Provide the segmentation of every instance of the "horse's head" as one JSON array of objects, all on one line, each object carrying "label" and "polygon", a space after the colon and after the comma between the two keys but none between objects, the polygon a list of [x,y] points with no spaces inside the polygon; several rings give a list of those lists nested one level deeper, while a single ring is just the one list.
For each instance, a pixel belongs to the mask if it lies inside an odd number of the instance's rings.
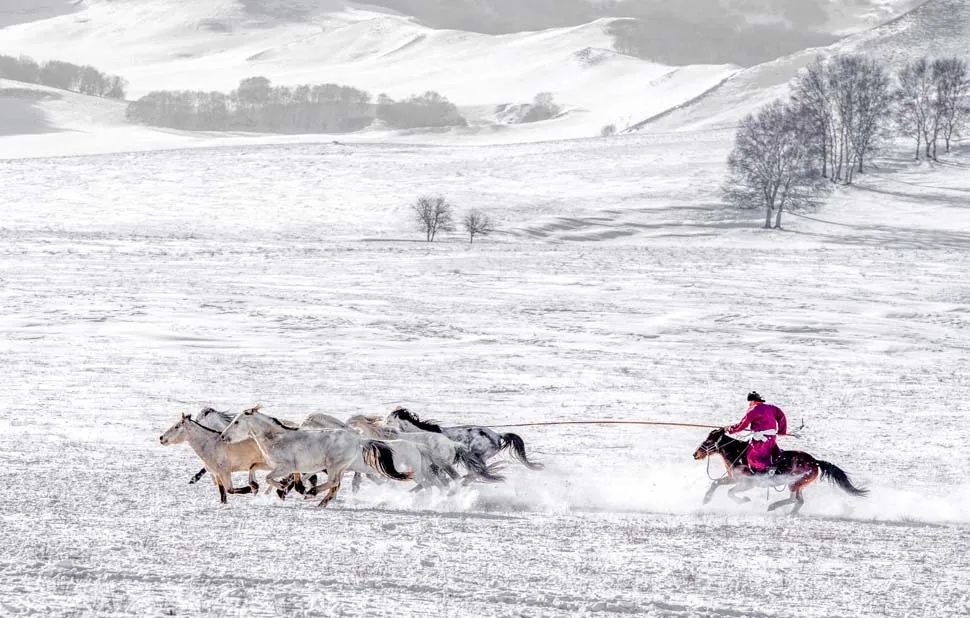
[{"label": "horse's head", "polygon": [[162,445],[177,444],[186,440],[185,430],[187,423],[191,421],[191,415],[187,415],[183,413],[179,421],[160,436],[160,441]]},{"label": "horse's head", "polygon": [[408,429],[405,424],[413,415],[408,409],[398,405],[387,417],[384,422],[385,426],[399,431]]},{"label": "horse's head", "polygon": [[694,456],[694,460],[702,460],[710,455],[719,451],[726,436],[726,432],[724,428],[718,428],[711,431],[707,437],[695,451]]},{"label": "horse's head", "polygon": [[261,405],[258,404],[250,408],[244,410],[232,418],[224,428],[220,434],[223,441],[228,442],[233,442],[245,440],[250,437],[249,420],[261,409]]}]

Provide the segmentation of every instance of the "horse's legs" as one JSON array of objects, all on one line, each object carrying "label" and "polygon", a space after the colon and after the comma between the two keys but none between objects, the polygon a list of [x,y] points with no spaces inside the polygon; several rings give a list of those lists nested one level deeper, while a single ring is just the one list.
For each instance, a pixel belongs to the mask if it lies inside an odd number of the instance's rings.
[{"label": "horse's legs", "polygon": [[258,494],[259,486],[255,479],[255,470],[262,465],[257,463],[252,465],[249,470],[248,477],[248,483],[251,490],[253,494]]},{"label": "horse's legs", "polygon": [[[223,505],[227,503],[227,492],[224,478],[222,474],[213,471],[211,474],[213,481],[216,486],[220,496],[220,501]],[[231,489],[231,476],[229,482],[229,486]]]},{"label": "horse's legs", "polygon": [[[795,503],[797,500],[796,495],[793,491],[792,494],[787,498],[773,502],[767,508],[768,511],[773,511],[780,507]],[[799,508],[798,506],[793,510],[793,514]]]},{"label": "horse's legs", "polygon": [[804,499],[802,495],[803,488],[816,480],[819,476],[820,472],[818,466],[813,466],[808,469],[807,473],[789,486],[790,496],[786,499],[777,501],[769,505],[768,510],[772,511],[783,506],[791,504],[795,504],[795,506],[789,515],[796,515],[802,507],[804,503]]},{"label": "horse's legs", "polygon": [[234,486],[231,472],[223,471],[213,473],[213,477],[219,489],[222,501],[226,503],[225,494],[248,494],[253,492],[252,487],[248,485],[241,488],[235,488]]},{"label": "horse's legs", "polygon": [[268,486],[267,491],[268,492],[275,488],[278,496],[281,500],[285,498],[286,493],[289,489],[291,479],[287,473],[289,471],[284,467],[279,466],[274,468],[266,475],[265,480]]},{"label": "horse's legs", "polygon": [[708,504],[712,498],[715,491],[718,487],[725,485],[734,483],[735,480],[727,476],[725,476],[713,481],[706,493],[703,500],[703,504]]},{"label": "horse's legs", "polygon": [[207,471],[204,467],[201,469],[190,479],[189,484],[194,484],[203,476],[204,476]]},{"label": "horse's legs", "polygon": [[750,497],[736,495],[740,492],[747,491],[750,487],[749,483],[744,483],[740,482],[732,487],[728,490],[728,496],[735,502],[739,504],[747,503],[751,501]]},{"label": "horse's legs", "polygon": [[359,491],[362,481],[364,475],[359,472],[355,472],[352,480],[351,487],[352,493],[355,494]]},{"label": "horse's legs", "polygon": [[328,491],[318,505],[320,507],[325,507],[331,502],[338,492],[344,471],[340,470],[333,473],[332,477],[328,471],[328,481],[322,485],[318,487],[318,489],[327,488]]}]

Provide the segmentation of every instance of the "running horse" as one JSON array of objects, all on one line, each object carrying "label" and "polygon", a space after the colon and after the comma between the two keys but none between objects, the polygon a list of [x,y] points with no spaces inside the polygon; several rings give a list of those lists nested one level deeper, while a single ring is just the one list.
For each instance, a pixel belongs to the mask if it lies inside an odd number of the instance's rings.
[{"label": "running horse", "polygon": [[748,443],[728,436],[725,428],[719,428],[712,431],[694,453],[694,460],[702,460],[713,455],[720,455],[725,462],[726,475],[714,480],[704,497],[704,505],[709,502],[717,488],[724,485],[733,485],[727,493],[736,503],[747,503],[751,499],[737,494],[755,487],[770,487],[787,486],[791,493],[789,497],[772,503],[768,507],[769,511],[791,504],[795,505],[790,514],[796,515],[804,504],[802,490],[821,477],[833,482],[841,489],[853,496],[865,496],[869,491],[853,485],[845,471],[833,464],[815,458],[810,454],[799,451],[782,451],[770,471],[758,472],[748,468],[746,454]]}]

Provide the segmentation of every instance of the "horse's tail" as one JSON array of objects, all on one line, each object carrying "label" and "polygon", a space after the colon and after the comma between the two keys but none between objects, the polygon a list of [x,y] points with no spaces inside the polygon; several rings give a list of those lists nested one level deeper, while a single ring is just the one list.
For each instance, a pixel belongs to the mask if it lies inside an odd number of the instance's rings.
[{"label": "horse's tail", "polygon": [[499,435],[502,442],[502,449],[509,448],[512,456],[528,468],[534,470],[540,470],[544,468],[543,464],[529,461],[526,454],[524,441],[518,434],[512,433],[507,433]]},{"label": "horse's tail", "polygon": [[820,460],[816,460],[821,472],[821,476],[833,482],[844,491],[852,495],[859,496],[864,496],[868,494],[868,490],[859,488],[853,485],[846,472],[837,466],[828,462]]},{"label": "horse's tail", "polygon": [[409,480],[413,477],[411,472],[400,472],[395,467],[392,449],[383,442],[376,440],[365,440],[362,446],[364,459],[367,465],[379,472],[382,475],[388,478],[396,480]]},{"label": "horse's tail", "polygon": [[496,467],[488,466],[480,456],[464,445],[458,444],[456,450],[455,463],[463,464],[473,476],[492,482],[500,482],[505,480],[504,476],[495,473]]}]

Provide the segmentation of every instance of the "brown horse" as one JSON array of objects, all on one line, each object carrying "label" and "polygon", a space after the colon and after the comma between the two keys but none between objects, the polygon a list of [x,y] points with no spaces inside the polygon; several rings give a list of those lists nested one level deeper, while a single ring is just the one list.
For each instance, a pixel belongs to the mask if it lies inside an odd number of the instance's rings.
[{"label": "brown horse", "polygon": [[804,504],[802,490],[820,477],[828,479],[850,495],[865,496],[869,491],[854,486],[845,472],[835,465],[815,458],[810,454],[799,451],[782,451],[771,470],[763,472],[754,471],[748,466],[746,455],[748,443],[729,437],[724,427],[712,431],[694,453],[695,460],[701,460],[716,454],[723,458],[727,472],[725,476],[713,481],[704,498],[704,505],[710,501],[716,489],[723,485],[732,485],[727,494],[737,503],[747,503],[751,499],[737,494],[755,487],[772,487],[787,486],[791,493],[788,498],[771,503],[768,507],[770,511],[789,504],[795,505],[790,514],[795,516]]},{"label": "brown horse", "polygon": [[[212,475],[219,492],[221,504],[227,503],[227,494],[239,494],[256,493],[259,487],[254,478],[254,472],[258,469],[267,470],[271,469],[254,440],[250,439],[233,443],[227,443],[222,440],[219,432],[202,425],[183,412],[180,420],[165,432],[160,438],[161,444],[168,445],[187,442],[204,463],[205,467]],[[245,471],[249,473],[249,482],[247,486],[240,488],[233,487],[232,476],[233,471]]]}]

